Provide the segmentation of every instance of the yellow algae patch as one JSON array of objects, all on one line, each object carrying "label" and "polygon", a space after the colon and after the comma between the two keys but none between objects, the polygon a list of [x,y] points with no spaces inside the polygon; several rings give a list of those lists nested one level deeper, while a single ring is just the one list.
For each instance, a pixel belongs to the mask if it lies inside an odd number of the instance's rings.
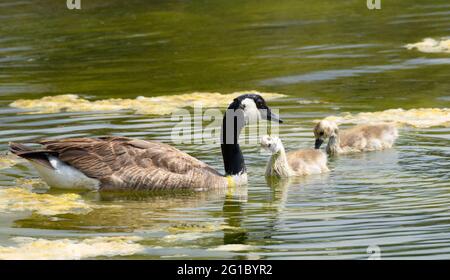
[{"label": "yellow algae patch", "polygon": [[80,259],[104,256],[107,257],[132,255],[143,251],[144,247],[136,242],[141,240],[142,238],[135,236],[121,236],[119,237],[98,237],[81,240],[64,239],[54,240],[41,239],[26,237],[18,237],[11,239],[18,245],[14,246],[0,246],[0,259],[19,260],[40,260],[49,259],[53,260]]},{"label": "yellow algae patch", "polygon": [[219,223],[182,223],[175,225],[171,226],[166,229],[169,233],[175,234],[182,233],[209,233],[224,230],[239,230],[239,228],[233,227],[227,225],[223,225]]},{"label": "yellow algae patch", "polygon": [[426,128],[438,126],[450,126],[450,108],[421,108],[419,109],[412,109],[408,110],[400,109],[393,109],[377,112],[364,112],[356,114],[352,114],[348,113],[342,116],[330,116],[325,119],[332,120],[338,123],[351,123],[358,124],[382,122],[392,122],[398,125],[405,125],[420,128]]},{"label": "yellow algae patch", "polygon": [[185,107],[202,106],[206,108],[218,107],[222,107],[227,105],[236,97],[243,94],[252,93],[261,94],[266,100],[270,100],[283,97],[285,95],[274,93],[262,93],[255,91],[243,91],[226,94],[203,92],[196,92],[187,94],[152,97],[146,97],[140,96],[134,99],[125,99],[117,98],[92,101],[85,99],[73,94],[49,96],[38,99],[18,99],[9,105],[12,107],[29,110],[33,113],[54,113],[63,111],[74,112],[101,111],[108,111],[131,110],[138,114],[153,114],[160,115],[169,114],[181,108]]},{"label": "yellow algae patch", "polygon": [[42,215],[54,215],[71,213],[76,214],[85,214],[91,211],[92,209],[87,203],[83,201],[79,195],[71,193],[59,195],[41,194],[34,193],[24,188],[5,188],[0,190],[0,212],[32,211]]},{"label": "yellow algae patch", "polygon": [[7,155],[0,155],[0,169],[6,169],[12,167],[17,164],[23,162],[23,160],[22,160],[16,156],[9,154],[5,154]]},{"label": "yellow algae patch", "polygon": [[209,223],[200,223],[202,224],[194,223],[190,224],[185,223],[179,224],[167,228],[168,233],[205,233],[217,231],[221,230],[221,226],[219,224]]},{"label": "yellow algae patch", "polygon": [[248,251],[256,249],[256,247],[250,245],[240,244],[225,244],[227,245],[223,245],[213,248],[207,250],[214,251],[228,251],[232,252],[239,251]]},{"label": "yellow algae patch", "polygon": [[212,233],[196,232],[189,232],[185,233],[182,233],[167,235],[163,237],[163,240],[166,241],[170,242],[183,241],[192,241],[197,240],[203,238],[214,236]]},{"label": "yellow algae patch", "polygon": [[326,102],[318,100],[314,100],[300,99],[302,100],[298,100],[297,103],[305,105],[314,104],[325,104],[329,102]]},{"label": "yellow algae patch", "polygon": [[422,41],[417,43],[409,44],[405,45],[406,48],[410,50],[412,49],[416,49],[422,52],[429,53],[450,53],[450,38],[443,38],[439,40],[437,40],[430,38],[426,38]]},{"label": "yellow algae patch", "polygon": [[51,188],[41,179],[39,178],[19,178],[15,180],[16,185],[22,187],[20,188],[25,188],[30,190],[33,189],[38,189],[43,190]]},{"label": "yellow algae patch", "polygon": [[192,241],[200,239],[214,236],[214,233],[225,230],[232,230],[236,231],[241,229],[239,228],[233,227],[226,225],[222,225],[219,223],[181,223],[176,225],[171,226],[166,229],[170,234],[163,237],[163,240],[168,242],[187,241]]}]

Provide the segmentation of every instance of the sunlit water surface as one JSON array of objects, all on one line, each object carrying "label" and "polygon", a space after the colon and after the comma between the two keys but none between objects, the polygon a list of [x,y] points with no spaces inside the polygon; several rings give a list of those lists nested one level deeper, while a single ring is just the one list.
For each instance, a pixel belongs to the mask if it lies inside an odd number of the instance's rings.
[{"label": "sunlit water surface", "polygon": [[[84,1],[82,11],[68,11],[64,1],[4,1],[0,2],[0,149],[4,154],[9,141],[29,141],[48,138],[118,135],[168,142],[222,171],[220,148],[213,144],[172,144],[170,131],[177,123],[169,115],[141,114],[133,110],[90,112],[67,110],[29,114],[24,110],[8,106],[18,99],[32,99],[71,93],[90,100],[161,96],[200,92],[228,93],[251,90],[287,95],[269,102],[272,107],[278,109],[285,122],[280,128],[280,135],[287,149],[313,146],[312,126],[315,120],[331,115],[340,116],[344,113],[377,112],[395,108],[450,108],[449,53],[425,53],[404,48],[405,44],[419,42],[427,37],[439,39],[450,35],[450,6],[447,1],[384,1],[381,11],[368,11],[364,1],[233,1]],[[136,193],[116,194],[89,192],[74,193],[47,189],[30,165],[4,155],[0,162],[0,258],[123,258],[180,259],[288,259],[313,258],[366,259],[379,250],[382,258],[450,258],[450,141],[449,119],[442,114],[423,126],[400,126],[400,137],[394,148],[386,151],[342,156],[329,160],[331,173],[288,181],[266,181],[263,175],[268,155],[256,145],[243,145],[250,183],[247,187],[225,193]],[[422,121],[423,115],[407,115],[413,121]]]}]

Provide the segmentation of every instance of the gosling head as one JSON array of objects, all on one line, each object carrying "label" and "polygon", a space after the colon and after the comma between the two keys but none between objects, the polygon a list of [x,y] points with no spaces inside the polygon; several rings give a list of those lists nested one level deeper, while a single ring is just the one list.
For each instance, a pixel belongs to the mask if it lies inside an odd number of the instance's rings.
[{"label": "gosling head", "polygon": [[247,124],[258,119],[262,119],[278,123],[283,123],[279,116],[272,112],[261,95],[257,94],[244,94],[232,100],[234,101],[229,105],[228,109],[233,109],[233,112],[237,110],[241,110],[245,119],[245,123]]},{"label": "gosling head", "polygon": [[315,141],[315,149],[319,149],[323,142],[327,139],[331,137],[337,137],[339,131],[336,123],[332,121],[328,120],[323,120],[316,124],[316,125],[314,129]]},{"label": "gosling head", "polygon": [[283,149],[283,145],[280,138],[273,136],[266,135],[261,138],[261,147],[270,152],[273,154],[277,154],[278,153]]}]

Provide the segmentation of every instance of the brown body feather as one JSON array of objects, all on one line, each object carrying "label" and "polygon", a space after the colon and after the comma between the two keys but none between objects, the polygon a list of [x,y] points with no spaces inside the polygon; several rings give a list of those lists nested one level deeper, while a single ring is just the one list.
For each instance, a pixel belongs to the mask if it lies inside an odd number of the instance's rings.
[{"label": "brown body feather", "polygon": [[305,169],[305,166],[314,165],[316,165],[322,161],[324,161],[326,167],[326,157],[321,151],[312,149],[302,149],[300,150],[291,151],[286,154],[289,165],[294,171]]},{"label": "brown body feather", "polygon": [[33,152],[42,158],[47,152],[56,156],[62,161],[80,171],[88,177],[99,180],[101,190],[114,190],[123,189],[134,190],[145,189],[149,190],[164,189],[201,189],[222,188],[227,186],[227,181],[220,173],[206,164],[183,152],[166,144],[122,137],[105,137],[101,138],[77,138],[58,140],[49,140],[38,142],[45,147],[37,151],[18,151],[12,148],[17,144],[11,143],[11,151],[17,155],[28,159]]},{"label": "brown body feather", "polygon": [[340,142],[341,147],[349,146],[352,147],[357,146],[362,140],[360,139],[382,139],[385,133],[395,129],[394,125],[388,124],[379,124],[375,125],[358,125],[354,127],[347,129],[341,131],[339,136]]}]

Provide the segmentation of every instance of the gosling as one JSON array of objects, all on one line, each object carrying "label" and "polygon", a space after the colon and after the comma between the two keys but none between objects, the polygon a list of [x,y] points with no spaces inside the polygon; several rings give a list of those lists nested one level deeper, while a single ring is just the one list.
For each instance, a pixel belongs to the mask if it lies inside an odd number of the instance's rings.
[{"label": "gosling", "polygon": [[358,125],[352,128],[340,131],[337,124],[335,122],[328,120],[322,120],[314,127],[315,143],[315,149],[319,149],[323,142],[328,138],[328,143],[325,151],[330,155],[381,150],[391,148],[398,137],[398,131],[395,125],[387,123],[362,125]]},{"label": "gosling", "polygon": [[327,158],[326,154],[319,150],[309,149],[305,149],[297,150],[286,153],[283,145],[281,141],[278,137],[265,135],[261,139],[261,147],[268,151],[272,154],[268,162],[265,175],[268,176],[287,177],[294,176],[300,176],[323,173],[329,171],[327,164]]}]

